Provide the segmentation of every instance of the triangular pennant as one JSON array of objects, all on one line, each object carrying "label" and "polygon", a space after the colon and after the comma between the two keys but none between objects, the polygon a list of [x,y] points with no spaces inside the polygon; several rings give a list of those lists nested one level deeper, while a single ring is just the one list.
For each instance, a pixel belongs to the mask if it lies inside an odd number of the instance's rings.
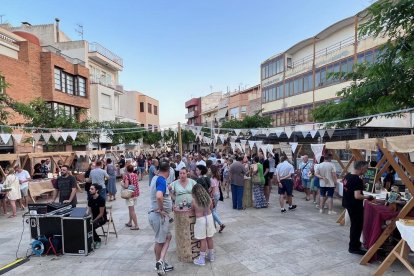
[{"label": "triangular pennant", "polygon": [[231,136],[231,140],[234,141],[236,140],[238,136]]},{"label": "triangular pennant", "polygon": [[50,139],[51,135],[50,133],[42,133],[43,138],[45,141],[45,143],[48,143]]},{"label": "triangular pennant", "polygon": [[58,141],[61,136],[61,133],[59,132],[54,132],[53,131],[52,136],[56,142],[57,141]]},{"label": "triangular pennant", "polygon": [[276,131],[275,133],[278,138],[281,136],[282,132],[280,131]]},{"label": "triangular pennant", "polygon": [[273,146],[274,148],[273,144],[268,144],[267,147],[267,151],[273,155],[274,157],[273,150]]},{"label": "triangular pennant", "polygon": [[61,136],[64,141],[66,141],[68,136],[68,132],[61,132]]},{"label": "triangular pennant", "polygon": [[248,141],[250,149],[254,149],[253,148],[255,144],[255,141]]},{"label": "triangular pennant", "polygon": [[11,134],[9,134],[1,133],[0,136],[4,144],[8,144],[9,140],[10,142]]},{"label": "triangular pennant", "polygon": [[310,133],[312,138],[314,138],[317,132],[317,130],[311,130]]},{"label": "triangular pennant", "polygon": [[162,138],[164,138],[164,130],[162,130],[161,133]]},{"label": "triangular pennant", "polygon": [[214,142],[217,143],[218,138],[219,134],[215,134],[214,132]]},{"label": "triangular pennant", "polygon": [[23,136],[22,134],[12,134],[13,140],[14,138],[15,143],[19,144],[20,143]]},{"label": "triangular pennant", "polygon": [[32,134],[33,138],[33,139],[35,142],[36,143],[40,140],[41,136],[41,133],[34,133]]},{"label": "triangular pennant", "polygon": [[318,131],[320,135],[320,137],[322,137],[323,138],[326,131],[325,129],[322,129],[318,130]]},{"label": "triangular pennant", "polygon": [[236,147],[243,153],[244,153],[244,149],[242,147],[240,143],[236,143]]},{"label": "triangular pennant", "polygon": [[333,138],[332,137],[334,133],[335,129],[328,129],[327,131],[329,138]]},{"label": "triangular pennant", "polygon": [[307,135],[308,135],[309,131],[302,131],[302,134],[305,139]]},{"label": "triangular pennant", "polygon": [[288,138],[290,138],[293,132],[291,128],[292,127],[286,127],[285,130],[285,134],[286,134]]},{"label": "triangular pennant", "polygon": [[264,156],[266,157],[268,148],[267,149],[267,145],[261,145],[260,148],[262,151]]},{"label": "triangular pennant", "polygon": [[69,136],[73,139],[71,140],[76,140],[76,139],[78,132],[76,131],[72,131],[74,132],[68,132]]},{"label": "triangular pennant", "polygon": [[240,135],[241,129],[234,129],[234,131],[238,137]]},{"label": "triangular pennant", "polygon": [[250,131],[252,135],[252,136],[256,136],[259,130],[257,129],[250,129]]},{"label": "triangular pennant", "polygon": [[289,143],[291,147],[292,152],[295,153],[296,149],[298,145],[298,143],[296,142],[292,142],[290,143]]},{"label": "triangular pennant", "polygon": [[261,141],[255,141],[256,147],[259,148],[261,147],[263,142]]},{"label": "triangular pennant", "polygon": [[200,134],[202,127],[200,126],[196,126],[197,135],[198,134]]},{"label": "triangular pennant", "polygon": [[196,134],[197,136],[197,130],[195,129],[191,129],[191,130],[195,136]]},{"label": "triangular pennant", "polygon": [[320,159],[322,155],[325,144],[311,144],[311,148],[315,156],[316,161],[319,163],[320,161]]},{"label": "triangular pennant", "polygon": [[266,135],[267,138],[270,134],[271,132],[271,130],[270,129],[266,129],[261,132]]},{"label": "triangular pennant", "polygon": [[243,149],[243,153],[244,152],[247,141],[248,140],[240,140],[240,143]]},{"label": "triangular pennant", "polygon": [[219,137],[222,143],[223,145],[225,141],[225,139],[226,139],[224,134],[219,134]]},{"label": "triangular pennant", "polygon": [[231,147],[233,152],[235,151],[235,144],[237,143],[233,142],[230,142]]}]

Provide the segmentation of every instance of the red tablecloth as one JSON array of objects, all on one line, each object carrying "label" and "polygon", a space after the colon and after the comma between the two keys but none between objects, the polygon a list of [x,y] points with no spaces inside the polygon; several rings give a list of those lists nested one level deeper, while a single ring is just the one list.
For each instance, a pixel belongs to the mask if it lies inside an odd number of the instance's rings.
[{"label": "red tablecloth", "polygon": [[375,205],[369,202],[365,202],[364,209],[364,223],[363,228],[364,244],[365,248],[369,249],[378,239],[382,233],[382,225],[386,222],[384,221],[390,220],[394,218],[398,215],[399,211],[391,211],[389,207],[382,204]]}]

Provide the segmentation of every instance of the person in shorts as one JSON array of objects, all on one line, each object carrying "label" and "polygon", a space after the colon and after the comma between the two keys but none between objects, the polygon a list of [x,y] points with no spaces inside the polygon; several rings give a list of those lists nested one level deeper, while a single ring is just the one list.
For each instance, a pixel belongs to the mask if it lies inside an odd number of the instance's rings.
[{"label": "person in shorts", "polygon": [[332,210],[333,206],[333,198],[336,182],[337,184],[337,179],[335,167],[332,162],[332,154],[328,153],[324,158],[324,162],[320,163],[315,170],[315,176],[319,177],[320,191],[320,213],[323,213],[324,206],[327,200],[328,202],[328,214],[333,215],[337,213]]},{"label": "person in shorts", "polygon": [[[196,218],[196,222],[194,228],[194,238],[200,241],[200,254],[198,258],[194,259],[193,263],[196,265],[203,266],[205,265],[206,258],[213,262],[215,259],[213,239],[212,238],[216,231],[212,214],[212,204],[211,197],[202,185],[196,183],[192,190],[192,195],[193,199],[192,204],[192,208],[195,214]],[[207,256],[206,253],[207,249],[208,251]]]},{"label": "person in shorts", "polygon": [[172,202],[166,179],[167,179],[170,173],[170,166],[168,161],[163,160],[159,162],[159,171],[158,175],[153,177],[150,186],[150,209],[148,213],[149,217],[149,223],[155,233],[155,243],[154,250],[156,259],[156,263],[155,267],[157,271],[158,275],[164,275],[166,271],[173,270],[173,267],[169,265],[165,262],[165,258],[172,236],[170,230],[172,221],[169,216],[172,212]]},{"label": "person in shorts", "polygon": [[128,207],[129,215],[129,219],[128,223],[125,224],[125,226],[130,227],[131,230],[139,230],[139,228],[137,220],[137,216],[135,211],[135,207],[137,203],[138,196],[140,195],[139,184],[138,179],[138,175],[133,172],[134,171],[134,167],[133,166],[129,164],[126,168],[126,173],[124,173],[123,178],[122,187],[125,189],[129,189],[133,190],[132,197],[128,199],[125,199],[126,203]]},{"label": "person in shorts", "polygon": [[306,201],[309,201],[310,199],[311,184],[310,173],[312,165],[309,160],[308,155],[303,155],[301,164],[299,166],[301,176],[301,180],[305,193],[306,197]]},{"label": "person in shorts", "polygon": [[22,169],[20,165],[16,165],[14,168],[16,177],[18,178],[20,183],[21,197],[20,201],[21,209],[25,209],[27,207],[29,200],[29,194],[28,196],[29,188],[29,181],[31,178],[29,172],[26,170]]},{"label": "person in shorts", "polygon": [[276,170],[277,180],[279,188],[278,187],[279,200],[281,209],[281,213],[286,213],[285,204],[285,197],[284,199],[285,192],[287,197],[287,201],[289,205],[288,209],[292,211],[298,206],[292,204],[292,200],[293,186],[292,176],[294,173],[294,168],[288,161],[286,156],[281,156],[281,163],[277,166]]}]

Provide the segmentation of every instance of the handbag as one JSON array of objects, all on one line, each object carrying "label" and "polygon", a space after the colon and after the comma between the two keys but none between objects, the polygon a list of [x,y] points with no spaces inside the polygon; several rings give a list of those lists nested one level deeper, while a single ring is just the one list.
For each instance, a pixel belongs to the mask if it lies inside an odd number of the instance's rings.
[{"label": "handbag", "polygon": [[133,194],[133,191],[128,189],[123,189],[121,192],[121,198],[126,199],[131,199]]}]

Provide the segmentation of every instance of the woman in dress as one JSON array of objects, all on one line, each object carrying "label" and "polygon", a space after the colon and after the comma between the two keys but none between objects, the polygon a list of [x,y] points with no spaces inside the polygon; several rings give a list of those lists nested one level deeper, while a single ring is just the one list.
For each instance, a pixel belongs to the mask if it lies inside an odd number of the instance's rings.
[{"label": "woman in dress", "polygon": [[112,161],[109,157],[106,161],[107,167],[106,165],[106,170],[109,176],[109,177],[107,185],[107,189],[109,196],[109,201],[111,201],[116,200],[116,196],[115,198],[117,192],[116,185],[116,169],[114,165],[113,166]]},{"label": "woman in dress", "polygon": [[[133,193],[131,198],[130,199],[126,199],[126,205],[128,206],[129,214],[129,221],[125,225],[131,229],[132,230],[139,230],[136,213],[135,211],[135,207],[137,203],[137,199],[140,193],[139,188],[138,177],[139,176],[132,171],[134,171],[134,167],[130,164],[126,167],[126,172],[123,177],[123,182],[122,187],[125,189],[129,189],[133,190]],[[134,225],[131,225],[133,221]]]},{"label": "woman in dress", "polygon": [[175,181],[171,183],[171,196],[174,201],[175,201],[175,205],[177,206],[184,201],[185,201],[186,204],[191,204],[192,200],[192,190],[193,186],[197,183],[193,180],[194,179],[188,178],[188,173],[187,169],[184,167],[180,169],[179,174],[179,178]]},{"label": "woman in dress", "polygon": [[15,172],[13,168],[9,168],[5,170],[6,178],[4,182],[4,186],[5,186],[12,189],[7,193],[7,197],[10,202],[10,204],[12,208],[12,213],[13,214],[8,217],[11,218],[16,217],[16,200],[21,200],[20,183],[18,178],[15,174]]},{"label": "woman in dress", "polygon": [[250,173],[252,181],[253,186],[253,190],[254,202],[256,208],[265,208],[268,206],[265,198],[264,191],[264,185],[265,181],[263,173],[263,165],[259,162],[259,158],[260,157],[256,156],[253,159],[253,163],[250,168]]}]

